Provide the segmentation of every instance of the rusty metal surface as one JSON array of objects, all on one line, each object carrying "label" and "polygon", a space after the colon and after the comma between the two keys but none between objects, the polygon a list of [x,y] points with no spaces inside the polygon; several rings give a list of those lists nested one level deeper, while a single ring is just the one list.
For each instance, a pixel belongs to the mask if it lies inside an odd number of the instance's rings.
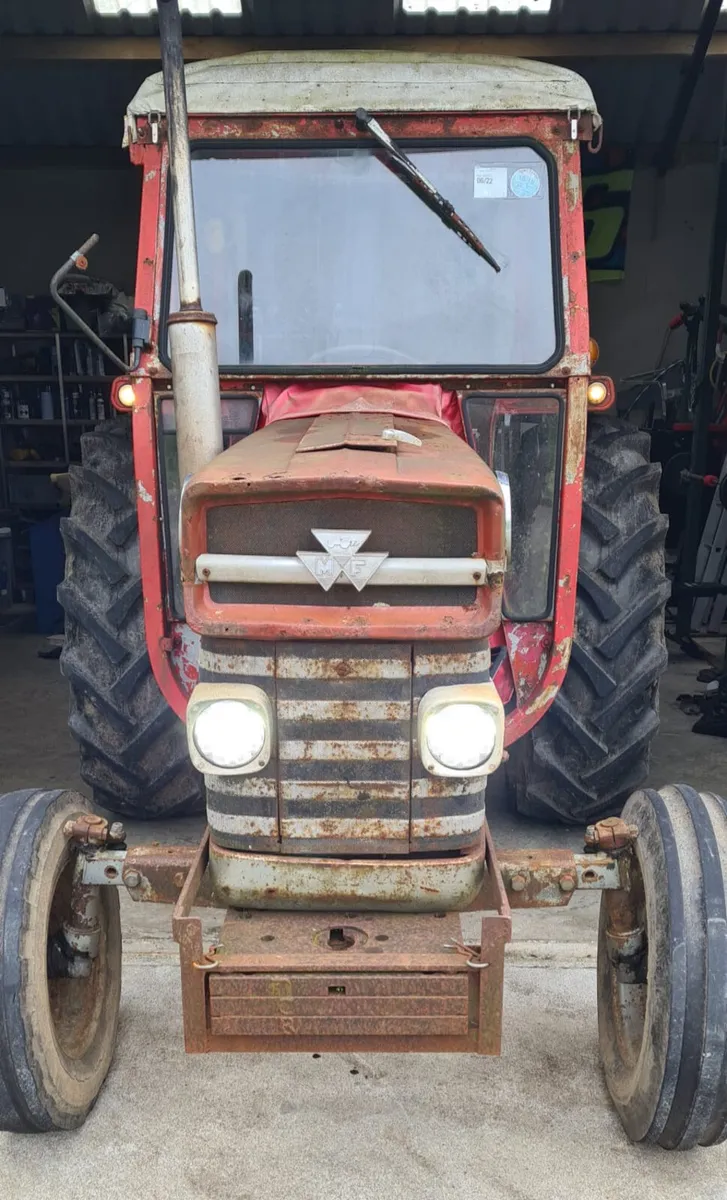
[{"label": "rusty metal surface", "polygon": [[546,849],[529,851],[504,851],[499,857],[500,872],[512,908],[562,907],[568,904],[574,892],[579,889],[601,890],[618,888],[620,884],[619,868],[615,860],[605,854],[575,855],[569,851]]},{"label": "rusty metal surface", "polygon": [[[198,848],[186,846],[170,846],[154,843],[149,845],[136,845],[127,851],[122,870],[122,881],[134,901],[176,904],[186,879],[195,864]],[[193,901],[196,907],[213,905],[209,878],[205,872]]]},{"label": "rusty metal surface", "polygon": [[180,948],[181,983],[185,1048],[188,1053],[201,1052],[207,1050],[207,1022],[205,973],[197,968],[205,962],[202,935],[202,926],[200,918],[191,916],[207,866],[209,850],[209,832],[206,828],[196,852],[173,911],[172,924],[173,935]]},{"label": "rusty metal surface", "polygon": [[346,912],[299,913],[244,910],[228,910],[214,957],[219,972],[239,972],[243,963],[246,972],[263,973],[279,969],[316,972],[337,969],[353,972],[372,972],[415,969],[415,963],[424,964],[420,969],[449,973],[461,971],[467,967],[461,955],[451,946],[462,937],[460,919],[457,913],[435,914],[373,913],[353,910]]},{"label": "rusty metal surface", "polygon": [[467,1037],[469,1032],[469,981],[466,971],[456,975],[412,974],[350,975],[344,973],[210,977],[210,1029],[213,1034],[260,1036],[282,1035],[293,1036],[315,1035],[329,1038],[343,1035],[386,1036],[425,1035]]},{"label": "rusty metal surface", "polygon": [[[297,505],[355,501],[381,505],[391,500],[409,498],[422,507],[419,520],[425,528],[430,508],[435,522],[444,503],[451,511],[461,506],[477,518],[477,555],[489,562],[501,562],[505,553],[501,490],[491,470],[468,445],[441,421],[417,418],[400,419],[397,425],[417,438],[419,445],[396,442],[394,453],[344,448],[313,452],[299,450],[312,424],[326,419],[306,417],[275,421],[234,445],[193,478],[184,490],[181,556],[186,612],[190,625],[202,634],[272,638],[364,639],[374,637],[400,640],[413,637],[483,638],[499,625],[503,573],[493,572],[484,585],[436,602],[418,589],[401,604],[352,607],[344,592],[326,597],[322,589],[303,589],[307,596],[286,597],[285,607],[270,603],[269,589],[261,594],[262,603],[236,585],[211,585],[197,578],[196,561],[208,548],[208,525],[216,527],[212,511],[217,506],[243,506],[246,512],[258,504],[276,504],[279,511],[272,519],[285,543],[286,522],[299,520]],[[291,543],[297,552],[304,532],[301,527]],[[376,416],[360,417],[376,423]]]},{"label": "rusty metal surface", "polygon": [[636,825],[626,823],[621,817],[610,817],[590,825],[586,828],[584,840],[586,847],[611,852],[627,848],[636,841],[639,831]]},{"label": "rusty metal surface", "polygon": [[643,880],[638,860],[631,848],[621,852],[619,859],[622,883],[622,888],[604,893],[601,926],[607,954],[620,982],[629,983],[643,979],[647,938],[647,915]]},{"label": "rusty metal surface", "polygon": [[459,914],[315,913],[228,911],[218,943],[203,950],[200,918],[190,916],[207,866],[210,839],[207,831],[194,857],[174,911],[173,931],[180,948],[185,1045],[188,1052],[225,1051],[466,1051],[490,1054],[500,1053],[504,948],[511,931],[510,912],[489,833],[487,847],[492,895],[498,910],[483,917],[481,947],[463,943]]},{"label": "rusty metal surface", "polygon": [[63,828],[64,837],[80,846],[103,847],[123,843],[125,839],[125,831],[123,825],[119,822],[109,823],[107,819],[96,813],[90,812],[80,812],[78,816],[66,822]]},{"label": "rusty metal surface", "polygon": [[219,903],[267,909],[375,909],[431,911],[466,907],[480,889],[483,878],[483,846],[476,847],[466,853],[428,859],[403,857],[396,859],[312,857],[248,854],[220,847],[214,839],[210,846],[210,877]]},{"label": "rusty metal surface", "polygon": [[431,880],[422,861],[411,871],[410,888],[394,887],[381,869],[382,888],[368,888],[364,875],[373,882],[373,864],[351,881],[340,863],[332,887],[312,877],[321,874],[320,857],[333,855],[393,857],[416,853],[467,851],[481,844],[486,776],[435,778],[423,769],[412,731],[420,698],[434,687],[488,683],[489,651],[486,642],[418,642],[413,645],[375,642],[276,642],[203,637],[200,650],[200,681],[228,683],[242,678],[266,692],[276,712],[276,747],[267,768],[247,777],[206,775],[207,814],[215,846],[270,856],[306,855],[305,870],[285,861],[278,868],[267,858],[212,857],[217,882],[226,902],[235,906],[347,907],[360,892],[363,900],[399,907],[462,907],[479,882],[467,856],[432,865]]}]

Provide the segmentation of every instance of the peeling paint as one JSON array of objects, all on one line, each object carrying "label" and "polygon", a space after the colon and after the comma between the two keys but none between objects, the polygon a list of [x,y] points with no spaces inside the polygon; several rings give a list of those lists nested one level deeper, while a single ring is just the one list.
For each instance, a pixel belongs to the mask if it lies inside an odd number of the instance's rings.
[{"label": "peeling paint", "polygon": [[573,171],[568,171],[565,177],[565,189],[567,201],[568,211],[573,212],[579,204],[581,195],[580,182],[580,177],[578,173]]},{"label": "peeling paint", "polygon": [[587,379],[575,380],[569,398],[569,415],[566,444],[565,465],[565,480],[568,485],[579,483],[581,479],[585,455],[587,420]]},{"label": "peeling paint", "polygon": [[141,480],[137,480],[137,494],[140,501],[145,504],[153,504],[153,498]]}]

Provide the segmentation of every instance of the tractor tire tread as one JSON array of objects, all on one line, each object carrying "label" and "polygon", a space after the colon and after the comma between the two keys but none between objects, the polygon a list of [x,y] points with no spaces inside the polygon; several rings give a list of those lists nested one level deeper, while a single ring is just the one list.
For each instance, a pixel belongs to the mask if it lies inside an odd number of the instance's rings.
[{"label": "tractor tire tread", "polygon": [[124,816],[148,819],[201,812],[204,806],[202,779],[189,762],[184,727],[167,704],[154,679],[146,646],[130,430],[125,422],[117,420],[106,422],[82,437],[82,464],[71,469],[72,514],[61,523],[67,558],[66,575],[58,594],[66,616],[66,637],[60,665],[70,687],[70,728],[80,747],[82,777],[93,789],[95,803]]},{"label": "tractor tire tread", "polygon": [[520,813],[535,818],[581,824],[603,814],[619,812],[629,792],[644,782],[649,766],[650,745],[658,729],[658,682],[667,662],[662,613],[670,590],[664,572],[664,543],[667,521],[658,508],[659,466],[649,462],[649,437],[623,422],[605,417],[591,420],[588,429],[575,629],[570,664],[563,684],[551,707],[535,728],[511,748],[508,776]]}]

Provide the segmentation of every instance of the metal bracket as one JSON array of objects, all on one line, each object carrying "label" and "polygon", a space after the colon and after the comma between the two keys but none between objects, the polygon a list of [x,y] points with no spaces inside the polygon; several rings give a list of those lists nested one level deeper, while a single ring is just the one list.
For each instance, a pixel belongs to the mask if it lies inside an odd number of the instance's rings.
[{"label": "metal bracket", "polygon": [[160,139],[159,137],[161,114],[157,111],[148,113],[148,121],[151,134],[151,141],[154,145],[158,144]]},{"label": "metal bracket", "polygon": [[83,864],[83,884],[99,886],[122,886],[124,882],[122,878],[123,865],[128,853],[126,850],[99,850],[85,857]]},{"label": "metal bracket", "polygon": [[579,132],[578,128],[581,115],[581,111],[579,107],[567,109],[567,118],[570,123],[570,140],[575,141],[579,141]]},{"label": "metal bracket", "polygon": [[573,854],[568,851],[553,850],[513,851],[506,850],[498,856],[500,868],[511,906],[515,908],[536,907],[559,907],[567,905],[576,890],[615,890],[622,886],[618,859],[604,853]]}]

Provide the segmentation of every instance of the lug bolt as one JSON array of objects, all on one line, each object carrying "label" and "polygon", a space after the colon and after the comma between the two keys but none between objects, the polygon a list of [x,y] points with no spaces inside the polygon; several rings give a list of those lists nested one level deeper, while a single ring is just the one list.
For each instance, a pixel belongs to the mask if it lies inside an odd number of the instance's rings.
[{"label": "lug bolt", "polygon": [[560,888],[564,893],[569,893],[575,890],[576,886],[576,881],[573,875],[567,874],[560,875],[559,884]]},{"label": "lug bolt", "polygon": [[516,874],[511,878],[510,883],[511,889],[516,892],[521,892],[526,888],[527,880],[523,874]]},{"label": "lug bolt", "polygon": [[127,888],[133,889],[138,887],[141,882],[141,876],[139,872],[135,870],[129,870],[123,878],[123,881]]}]

